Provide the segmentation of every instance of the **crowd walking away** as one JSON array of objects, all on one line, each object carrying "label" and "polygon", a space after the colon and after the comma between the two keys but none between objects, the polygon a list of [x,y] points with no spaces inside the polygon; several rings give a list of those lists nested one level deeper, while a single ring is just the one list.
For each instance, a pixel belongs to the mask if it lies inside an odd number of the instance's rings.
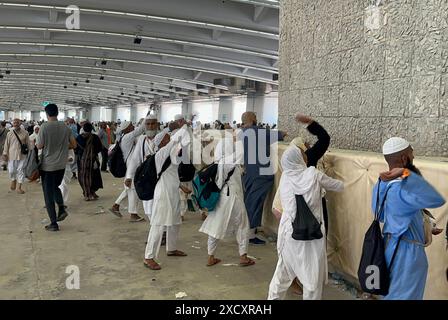
[{"label": "crowd walking away", "polygon": [[[58,121],[59,111],[55,103],[45,106],[46,119],[39,121],[12,119],[0,122],[0,169],[8,172],[10,191],[22,198],[26,191],[26,182],[41,184],[45,206],[50,222],[45,228],[49,232],[64,232],[63,224],[71,224],[69,200],[77,197],[86,203],[98,200],[104,187],[103,176],[115,180],[121,187],[107,207],[109,214],[104,219],[124,219],[133,224],[148,223],[146,245],[138,259],[144,272],[163,272],[159,257],[163,246],[168,257],[178,257],[188,262],[185,242],[179,240],[186,213],[194,211],[203,219],[197,232],[207,235],[207,251],[204,255],[204,266],[214,271],[222,262],[218,244],[227,238],[236,238],[235,251],[241,268],[264,264],[249,255],[256,246],[265,246],[267,239],[262,230],[268,194],[275,194],[271,212],[278,222],[276,250],[279,258],[270,282],[266,287],[268,300],[284,299],[287,291],[291,287],[306,300],[321,300],[328,280],[327,237],[332,215],[326,204],[331,198],[326,194],[346,192],[344,182],[325,170],[323,159],[331,144],[330,130],[311,117],[301,114],[295,115],[299,136],[289,136],[287,132],[277,129],[277,125],[260,123],[254,112],[244,112],[240,122],[224,123],[217,121],[203,125],[193,114],[175,115],[171,121],[162,123],[153,109],[145,117],[136,122],[128,120],[91,122],[86,119]],[[381,280],[380,297],[386,299],[423,299],[429,263],[424,250],[443,229],[438,227],[430,210],[445,205],[445,200],[414,164],[414,150],[405,137],[392,137],[382,144],[382,151],[388,170],[381,173],[371,191],[372,226],[366,234],[359,271],[359,281],[365,279],[365,262],[376,253],[380,258]],[[376,235],[375,250],[371,251],[367,240],[375,228],[380,228],[380,222],[383,228]],[[77,179],[83,194],[70,193],[71,184]],[[285,145],[276,168],[279,143]],[[279,187],[274,191],[275,175],[280,176]],[[361,282],[360,286],[368,292],[370,288]],[[174,258],[166,265],[176,265]],[[145,214],[138,214],[141,206]]]}]

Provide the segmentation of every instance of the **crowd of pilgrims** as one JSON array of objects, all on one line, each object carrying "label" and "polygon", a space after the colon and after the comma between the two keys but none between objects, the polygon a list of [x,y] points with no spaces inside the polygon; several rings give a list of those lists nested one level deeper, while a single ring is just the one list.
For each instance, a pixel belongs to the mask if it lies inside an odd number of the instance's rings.
[{"label": "crowd of pilgrims", "polygon": [[[248,256],[248,245],[264,245],[265,241],[257,230],[261,226],[264,202],[274,183],[274,172],[260,174],[261,170],[270,167],[270,163],[262,163],[258,158],[258,146],[262,140],[267,146],[285,139],[286,133],[276,129],[276,125],[259,124],[253,111],[242,115],[242,122],[202,124],[188,116],[178,115],[169,123],[160,123],[155,115],[149,114],[135,125],[129,121],[91,123],[86,120],[76,121],[69,117],[65,122],[76,142],[68,152],[64,178],[59,187],[64,203],[67,203],[70,180],[78,179],[85,201],[96,201],[99,197],[97,193],[103,186],[101,172],[108,172],[108,159],[116,145],[120,145],[126,167],[123,190],[109,210],[113,215],[122,218],[121,204],[127,199],[130,222],[150,221],[150,227],[143,262],[144,266],[152,270],[161,270],[158,260],[160,246],[166,246],[167,256],[184,257],[188,255],[178,248],[178,238],[184,215],[191,210],[200,211],[203,222],[199,230],[208,235],[208,255],[206,265],[210,267],[222,262],[216,255],[219,241],[230,235],[236,237],[241,267],[253,266],[256,262]],[[326,192],[343,192],[344,183],[328,176],[319,168],[319,164],[330,145],[330,136],[318,122],[299,113],[294,119],[318,140],[312,146],[301,137],[293,137],[280,162],[282,173],[279,187],[275,196],[272,211],[279,221],[277,245],[278,263],[269,287],[268,299],[283,299],[291,286],[306,299],[320,299],[328,276],[327,266],[326,235],[328,228],[328,215],[325,196]],[[425,237],[421,210],[440,207],[446,202],[435,189],[422,177],[420,172],[413,164],[413,148],[404,138],[391,138],[383,145],[383,152],[390,170],[382,173],[373,191],[372,210],[377,211],[377,198],[388,199],[380,218],[385,224],[384,231],[388,236],[388,244],[384,253],[389,264],[396,250],[394,264],[390,266],[391,284],[387,299],[422,299],[428,267],[424,247]],[[177,160],[181,151],[191,154],[193,134],[197,128],[223,130],[232,133],[219,140],[214,149],[214,162],[217,166],[215,182],[220,192],[216,207],[210,212],[200,209],[194,201],[193,181],[180,181]],[[34,149],[40,128],[46,123],[16,120],[0,123],[0,151],[3,169],[9,171],[12,189],[21,194],[25,193],[22,186],[25,179],[23,172],[24,155],[14,149],[20,148],[18,140]],[[134,183],[135,173],[145,160],[153,156],[159,180],[155,186],[153,200],[140,200]],[[304,205],[318,226],[314,235],[300,233],[294,226],[298,221],[298,205]],[[248,130],[256,133],[256,160],[251,162],[248,155],[251,143],[244,137]],[[66,218],[67,212],[65,204],[58,218],[58,223]],[[147,220],[137,213],[141,202]],[[432,234],[439,234],[442,230],[433,225]],[[205,167],[203,163],[194,165],[198,171]],[[235,144],[242,144],[238,153]],[[41,145],[39,153],[46,147]]]}]

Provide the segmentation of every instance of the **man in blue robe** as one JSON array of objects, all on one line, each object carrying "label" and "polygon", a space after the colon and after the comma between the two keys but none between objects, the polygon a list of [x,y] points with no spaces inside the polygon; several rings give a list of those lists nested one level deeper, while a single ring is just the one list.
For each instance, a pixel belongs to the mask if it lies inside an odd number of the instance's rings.
[{"label": "man in blue robe", "polygon": [[274,183],[274,172],[271,166],[270,157],[270,145],[278,141],[282,141],[286,134],[280,131],[272,131],[257,126],[257,119],[255,113],[251,112],[245,112],[242,116],[243,130],[240,134],[239,139],[244,140],[244,155],[245,175],[243,175],[244,199],[245,204],[248,215],[250,226],[249,243],[256,245],[264,245],[265,241],[256,237],[255,235],[257,227],[261,226],[263,209],[264,202]]},{"label": "man in blue robe", "polygon": [[[425,237],[423,213],[423,209],[441,207],[445,202],[441,195],[421,176],[419,171],[413,164],[413,149],[405,139],[394,137],[386,141],[383,147],[383,153],[389,166],[389,171],[381,174],[379,182],[375,185],[372,200],[373,212],[376,212],[378,189],[380,204],[387,193],[384,209],[380,216],[380,221],[384,223],[383,232],[385,240],[385,255],[390,271],[390,282],[389,293],[383,299],[390,300],[419,300],[423,299],[428,269],[428,263],[425,251]],[[396,254],[392,264],[391,259],[396,249]]]}]

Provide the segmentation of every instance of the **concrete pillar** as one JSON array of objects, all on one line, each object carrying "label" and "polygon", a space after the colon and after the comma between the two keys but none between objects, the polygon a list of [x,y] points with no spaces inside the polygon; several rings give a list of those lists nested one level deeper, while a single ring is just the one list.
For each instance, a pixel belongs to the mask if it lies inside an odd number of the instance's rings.
[{"label": "concrete pillar", "polygon": [[40,111],[31,111],[31,120],[35,121],[39,121],[40,119]]},{"label": "concrete pillar", "polygon": [[183,99],[182,102],[182,113],[185,117],[188,113],[188,102],[190,102],[186,99]]},{"label": "concrete pillar", "polygon": [[84,116],[83,118],[89,121],[91,121],[92,113],[92,107],[86,107],[84,111]]},{"label": "concrete pillar", "polygon": [[112,112],[112,121],[117,121],[117,107],[113,107],[111,108]]},{"label": "concrete pillar", "polygon": [[263,112],[265,100],[265,95],[248,94],[247,99],[247,111],[251,111],[255,113],[257,117],[258,122],[263,122]]},{"label": "concrete pillar", "polygon": [[219,105],[218,118],[221,122],[226,123],[231,123],[233,118],[233,101],[232,97],[220,97],[219,101]]},{"label": "concrete pillar", "polygon": [[130,121],[135,123],[138,122],[139,119],[137,119],[137,109],[136,105],[131,105],[130,110]]}]

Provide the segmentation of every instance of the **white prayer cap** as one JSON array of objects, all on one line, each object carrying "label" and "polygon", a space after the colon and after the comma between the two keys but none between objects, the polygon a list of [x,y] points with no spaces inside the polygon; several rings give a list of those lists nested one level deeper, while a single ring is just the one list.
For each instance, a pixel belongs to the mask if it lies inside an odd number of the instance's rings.
[{"label": "white prayer cap", "polygon": [[119,130],[120,132],[127,129],[131,124],[131,122],[130,121],[126,121],[126,120],[122,122],[119,128]]},{"label": "white prayer cap", "polygon": [[181,114],[177,114],[176,116],[175,114],[174,120],[177,121],[183,119],[185,119],[183,115]]},{"label": "white prayer cap", "polygon": [[296,137],[291,141],[290,145],[294,145],[299,148],[303,151],[305,152],[307,149],[307,148],[302,138],[300,137]]},{"label": "white prayer cap", "polygon": [[157,115],[153,114],[151,114],[147,116],[146,119],[147,120],[157,120]]},{"label": "white prayer cap", "polygon": [[404,139],[400,137],[392,137],[385,142],[383,146],[383,155],[388,155],[396,153],[402,151],[406,149],[410,146],[410,143]]}]

